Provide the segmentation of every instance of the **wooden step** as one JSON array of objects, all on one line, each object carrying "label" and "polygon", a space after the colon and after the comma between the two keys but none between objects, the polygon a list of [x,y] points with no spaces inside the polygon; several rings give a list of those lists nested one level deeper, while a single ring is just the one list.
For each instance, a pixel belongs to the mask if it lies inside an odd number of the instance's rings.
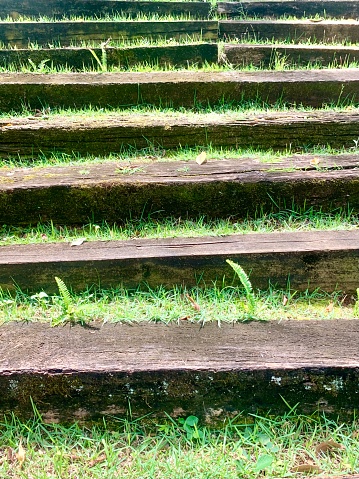
[{"label": "wooden step", "polygon": [[[22,112],[25,106],[29,109],[60,108],[107,107],[124,108],[144,103],[159,106],[196,108],[210,105],[214,107],[228,103],[228,109],[245,104],[252,101],[256,104],[275,105],[279,102],[314,107],[330,104],[338,105],[358,101],[359,68],[342,69],[257,72],[203,72],[191,71],[98,73],[38,74],[0,74],[0,111],[7,112],[15,110]],[[243,118],[243,114],[238,113],[238,117]],[[2,121],[3,126],[9,121]],[[353,139],[358,138],[355,132]],[[186,139],[181,143],[186,145]],[[138,126],[145,124],[141,121]]]},{"label": "wooden step", "polygon": [[359,22],[352,20],[344,20],[340,21],[332,20],[313,21],[309,20],[242,20],[238,21],[232,20],[219,21],[219,31],[220,37],[226,41],[230,39],[235,39],[241,42],[245,42],[250,39],[259,41],[260,40],[296,42],[296,43],[308,41],[315,43],[331,43],[329,42],[341,43],[345,42],[356,43],[359,41]]},{"label": "wooden step", "polygon": [[147,164],[133,163],[127,168],[110,161],[99,165],[87,164],[70,167],[28,168],[5,168],[0,170],[0,224],[24,225],[35,224],[39,221],[52,221],[57,224],[85,224],[90,221],[99,222],[106,220],[110,223],[126,220],[143,218],[149,215],[197,218],[202,215],[210,218],[231,217],[241,219],[293,207],[304,208],[312,207],[330,212],[335,208],[349,208],[359,212],[359,175],[357,155],[348,155],[316,157],[312,155],[299,156],[295,155],[276,163],[261,163],[254,160],[243,159],[212,161],[199,166],[196,162],[181,162],[175,161]]},{"label": "wooden step", "polygon": [[57,293],[57,288],[54,278],[59,277],[75,291],[82,291],[91,286],[106,288],[116,287],[137,288],[139,284],[146,283],[152,288],[163,286],[171,288],[177,285],[195,286],[201,277],[201,285],[219,281],[222,285],[223,277],[227,278],[226,284],[233,284],[234,274],[225,259],[230,259],[240,264],[249,274],[253,287],[265,290],[271,285],[280,289],[288,289],[288,283],[293,290],[300,291],[320,289],[328,292],[339,291],[347,293],[355,293],[359,283],[358,259],[359,255],[359,231],[318,231],[236,235],[216,237],[156,239],[151,240],[105,241],[89,242],[76,246],[66,243],[1,246],[0,251],[0,285],[2,289],[12,291],[16,286],[27,292],[36,293],[43,290],[49,293]]},{"label": "wooden step", "polygon": [[[206,63],[218,63],[218,45],[214,43],[194,43],[192,44],[184,44],[160,46],[127,47],[85,48],[53,48],[31,49],[16,49],[0,50],[0,66],[4,68],[11,68],[12,72],[16,67],[20,72],[23,67],[40,71],[45,68],[62,68],[66,66],[71,69],[81,71],[85,68],[93,69],[97,71],[105,70],[115,67],[127,68],[141,63],[154,66],[169,66],[186,68],[191,65],[202,66]],[[51,91],[49,99],[51,103]]]},{"label": "wooden step", "polygon": [[[330,46],[320,45],[305,45],[251,44],[224,44],[223,54],[225,62],[235,66],[245,67],[250,65],[262,68],[284,69],[289,66],[302,66],[315,65],[335,67],[344,67],[349,65],[350,63],[359,61],[359,47]],[[311,74],[315,74],[312,69]]]},{"label": "wooden step", "polygon": [[209,14],[211,7],[210,2],[198,1],[192,1],[188,2],[184,1],[132,1],[128,0],[124,1],[118,0],[49,0],[45,1],[41,0],[2,0],[0,7],[0,17],[5,17],[10,16],[16,20],[20,16],[47,16],[61,18],[64,16],[86,16],[99,17],[116,13],[120,13],[134,16],[139,14],[148,15],[158,14],[161,15],[175,15],[188,14],[194,17],[199,17],[206,18]]},{"label": "wooden step", "polygon": [[0,42],[6,45],[19,48],[26,48],[32,43],[36,45],[48,47],[52,45],[61,47],[79,44],[84,41],[92,41],[105,42],[110,38],[114,41],[131,40],[147,38],[152,39],[179,39],[186,40],[194,36],[198,40],[205,41],[218,40],[218,22],[197,20],[183,21],[179,20],[175,21],[90,21],[26,22],[0,22]]},{"label": "wooden step", "polygon": [[290,1],[284,0],[264,2],[261,0],[250,0],[252,1],[230,2],[217,2],[217,12],[222,15],[226,15],[228,19],[240,16],[274,17],[279,17],[284,15],[302,17],[308,17],[313,16],[315,19],[317,16],[325,18],[331,17],[351,19],[359,19],[359,7],[356,0],[321,0],[320,2],[313,0]]},{"label": "wooden step", "polygon": [[288,411],[288,405],[295,406],[298,413],[311,414],[317,410],[347,419],[355,410],[358,404],[359,358],[358,352],[359,324],[358,320],[304,321],[274,321],[265,324],[256,322],[230,325],[207,324],[203,327],[183,321],[178,325],[143,324],[131,325],[94,325],[93,328],[67,327],[50,328],[43,324],[7,324],[1,328],[2,350],[0,362],[1,414],[10,412],[22,418],[33,418],[33,402],[46,422],[73,421],[87,422],[100,419],[104,416],[125,416],[130,406],[132,418],[147,415],[164,417],[166,412],[175,418],[196,415],[204,423],[220,423],[226,418],[242,414],[268,412],[281,415]]},{"label": "wooden step", "polygon": [[187,146],[191,147],[205,146],[283,150],[307,148],[313,146],[329,146],[333,148],[353,148],[357,140],[359,115],[357,109],[353,108],[340,112],[321,110],[317,111],[289,110],[284,112],[222,113],[213,113],[203,114],[187,113],[167,114],[163,113],[121,114],[116,113],[87,115],[69,115],[39,116],[4,118],[0,123],[0,156],[5,157],[34,157],[41,153],[48,154],[56,152],[85,155],[105,155],[124,152],[127,147],[173,149]]}]

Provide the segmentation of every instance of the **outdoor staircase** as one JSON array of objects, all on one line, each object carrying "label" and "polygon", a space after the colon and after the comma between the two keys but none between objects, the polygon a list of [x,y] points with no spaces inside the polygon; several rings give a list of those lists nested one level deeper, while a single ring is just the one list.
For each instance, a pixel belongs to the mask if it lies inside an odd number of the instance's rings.
[{"label": "outdoor staircase", "polygon": [[[41,154],[60,153],[101,156],[122,152],[125,147],[174,149],[183,146],[250,148],[289,151],[283,162],[267,164],[251,159],[215,160],[202,164],[173,161],[139,165],[131,174],[119,174],[116,161],[78,166],[49,167],[33,172],[31,168],[12,167],[0,169],[0,224],[24,226],[44,221],[68,226],[103,221],[110,223],[145,217],[159,211],[166,217],[246,218],[294,204],[329,211],[343,207],[359,213],[359,161],[354,149],[359,136],[359,109],[350,106],[359,99],[359,69],[345,67],[358,60],[359,4],[351,1],[280,1],[220,2],[214,6],[207,2],[80,0],[1,0],[0,16],[14,19],[0,22],[0,66],[18,65],[18,72],[0,74],[0,110],[14,115],[0,119],[0,155],[35,159]],[[280,321],[274,317],[270,323],[253,322],[230,325],[194,324],[179,320],[178,324],[99,325],[54,327],[39,323],[11,323],[1,326],[0,385],[1,389],[0,412],[30,416],[34,403],[46,421],[92,421],[104,415],[142,414],[185,416],[193,414],[210,424],[238,414],[260,411],[282,412],[298,403],[298,411],[351,415],[359,402],[359,320],[305,321]],[[108,288],[121,284],[130,289],[145,281],[149,286],[195,285],[200,275],[207,283],[233,275],[225,260],[232,259],[248,270],[254,288],[266,288],[269,282],[283,288],[289,279],[293,290],[320,289],[355,294],[359,284],[359,232],[341,231],[260,234],[200,238],[90,242],[72,248],[69,243],[0,246],[0,286],[11,291],[18,287],[29,292],[56,292],[55,275],[77,292],[96,284]],[[190,113],[120,114],[119,110],[140,104],[189,108],[253,100],[273,105],[287,103],[313,108],[261,113]],[[215,64],[267,67],[273,71],[199,70],[108,73],[112,65],[132,66],[141,62],[181,66]],[[322,157],[318,165],[304,148],[318,146],[353,149],[353,154]],[[278,71],[281,65],[305,65],[309,63],[342,68]],[[114,47],[108,42],[139,39],[150,36],[149,45]],[[118,110],[85,116],[74,111],[89,106]],[[45,65],[72,67],[73,73],[43,73]],[[98,17],[92,21],[63,20],[63,15]],[[74,114],[47,114],[55,107],[73,108]],[[23,15],[52,17],[42,21],[16,21]],[[278,20],[281,15],[308,16],[311,20]],[[161,20],[161,15],[187,15],[187,20]],[[100,18],[125,12],[128,21]],[[21,65],[30,62],[35,72],[21,73]],[[138,20],[140,14],[158,15],[159,20]],[[349,108],[317,110],[324,105],[344,105]],[[82,72],[83,67],[97,68],[100,72]],[[25,108],[30,112],[28,116],[15,116]],[[315,38],[316,45],[300,43]],[[94,41],[94,47],[84,46],[85,41]],[[279,43],[290,38],[297,44]],[[153,40],[166,39],[157,46]]]}]

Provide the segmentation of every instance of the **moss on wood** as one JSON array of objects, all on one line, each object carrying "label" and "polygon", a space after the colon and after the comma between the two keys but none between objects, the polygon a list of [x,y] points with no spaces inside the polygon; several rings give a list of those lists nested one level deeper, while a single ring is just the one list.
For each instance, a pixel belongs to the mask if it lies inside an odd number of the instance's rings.
[{"label": "moss on wood", "polygon": [[198,39],[205,41],[216,40],[218,36],[218,21],[209,21],[194,20],[190,21],[89,21],[29,22],[0,22],[0,41],[18,48],[27,48],[30,42],[46,47],[50,44],[65,46],[84,41],[106,41],[110,38],[114,40],[153,38],[151,39],[186,39],[190,36],[198,35]]},{"label": "moss on wood", "polygon": [[101,420],[103,415],[125,415],[130,405],[133,417],[139,417],[151,411],[152,417],[162,417],[167,413],[175,417],[195,414],[202,422],[214,424],[239,414],[269,412],[282,414],[287,412],[288,404],[297,406],[297,412],[309,414],[317,410],[347,418],[357,407],[358,398],[357,383],[359,379],[356,363],[357,351],[358,321],[330,321],[330,328],[326,321],[239,324],[234,326],[206,325],[202,330],[195,324],[176,326],[172,325],[112,326],[106,325],[96,330],[76,328],[49,328],[45,325],[9,325],[1,327],[2,339],[8,345],[3,355],[0,376],[1,398],[0,413],[14,413],[23,418],[31,417],[33,413],[31,398],[45,419],[52,421],[74,421],[87,422]]},{"label": "moss on wood", "polygon": [[311,40],[317,43],[322,42],[344,42],[349,41],[356,44],[359,40],[359,34],[358,23],[355,21],[333,21],[325,20],[317,22],[308,20],[301,21],[277,20],[279,21],[263,20],[242,20],[238,21],[232,20],[219,21],[219,28],[220,38],[226,39],[235,38],[243,42],[249,39],[262,40],[274,40],[302,42],[306,40]]},{"label": "moss on wood", "polygon": [[63,15],[70,16],[92,16],[99,17],[116,13],[121,13],[130,16],[135,16],[139,14],[152,15],[152,14],[167,15],[171,14],[175,15],[188,14],[195,18],[207,18],[211,8],[210,2],[198,1],[185,2],[181,1],[148,1],[94,0],[47,0],[46,2],[42,0],[2,0],[0,7],[0,17],[5,17],[9,15],[16,19],[17,15],[34,16],[48,16],[62,19]]}]

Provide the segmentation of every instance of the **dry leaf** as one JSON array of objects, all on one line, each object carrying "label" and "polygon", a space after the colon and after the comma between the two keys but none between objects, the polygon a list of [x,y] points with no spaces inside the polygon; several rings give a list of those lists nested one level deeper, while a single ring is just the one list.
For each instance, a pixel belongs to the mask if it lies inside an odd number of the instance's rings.
[{"label": "dry leaf", "polygon": [[13,449],[11,447],[7,447],[6,452],[6,457],[8,462],[11,463],[15,462],[16,456]]},{"label": "dry leaf", "polygon": [[190,319],[190,316],[186,316],[179,318],[179,321],[186,321]]},{"label": "dry leaf", "polygon": [[207,161],[206,156],[207,158],[207,156],[206,152],[201,152],[196,158],[196,160],[195,160],[197,164],[201,165],[206,163]]},{"label": "dry leaf", "polygon": [[92,467],[99,463],[104,462],[106,459],[106,455],[104,454],[102,454],[95,459],[94,459],[88,463],[88,467]]},{"label": "dry leaf", "polygon": [[338,449],[342,450],[346,448],[343,445],[332,440],[328,440],[317,445],[315,450],[316,454],[326,453],[327,452],[332,451],[336,449]]},{"label": "dry leaf", "polygon": [[86,238],[79,238],[74,240],[73,240],[70,245],[71,247],[75,246],[79,246],[83,244],[86,240]]},{"label": "dry leaf", "polygon": [[188,299],[195,310],[199,312],[201,309],[197,302],[189,295],[187,294],[185,295],[187,299]]},{"label": "dry leaf", "polygon": [[288,302],[288,298],[285,294],[283,297],[283,301],[282,302],[283,306],[286,306]]},{"label": "dry leaf", "polygon": [[302,472],[306,473],[317,472],[319,473],[322,472],[320,468],[318,466],[311,464],[304,464],[297,466],[292,469],[291,472]]},{"label": "dry leaf", "polygon": [[331,313],[333,310],[334,306],[333,302],[330,302],[326,308],[325,307],[325,312],[327,313]]},{"label": "dry leaf", "polygon": [[310,161],[310,165],[314,166],[318,166],[320,164],[321,160],[320,158],[316,157],[312,158]]},{"label": "dry leaf", "polygon": [[21,468],[26,458],[26,452],[22,445],[22,442],[20,441],[18,449],[18,451],[16,454],[16,459],[18,460],[20,468]]}]

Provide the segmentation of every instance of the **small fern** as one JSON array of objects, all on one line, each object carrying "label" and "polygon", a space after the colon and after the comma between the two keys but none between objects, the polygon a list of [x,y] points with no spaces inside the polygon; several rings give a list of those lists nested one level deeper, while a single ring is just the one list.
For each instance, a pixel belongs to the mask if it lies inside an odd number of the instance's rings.
[{"label": "small fern", "polygon": [[66,313],[69,314],[72,312],[73,308],[73,301],[70,292],[67,287],[63,280],[55,276],[55,280],[57,284],[59,290],[60,296],[63,302],[63,308]]},{"label": "small fern", "polygon": [[80,324],[83,326],[87,323],[84,314],[84,307],[85,306],[81,307],[75,303],[70,292],[65,283],[61,278],[55,277],[56,282],[59,290],[60,297],[62,301],[62,314],[56,318],[51,321],[51,325],[54,326],[63,325],[69,322],[72,324]]},{"label": "small fern", "polygon": [[248,311],[250,315],[253,315],[256,309],[257,303],[256,297],[253,292],[253,288],[248,276],[240,265],[228,259],[226,261],[231,267],[234,271],[238,277],[245,291],[246,298],[248,302]]}]

